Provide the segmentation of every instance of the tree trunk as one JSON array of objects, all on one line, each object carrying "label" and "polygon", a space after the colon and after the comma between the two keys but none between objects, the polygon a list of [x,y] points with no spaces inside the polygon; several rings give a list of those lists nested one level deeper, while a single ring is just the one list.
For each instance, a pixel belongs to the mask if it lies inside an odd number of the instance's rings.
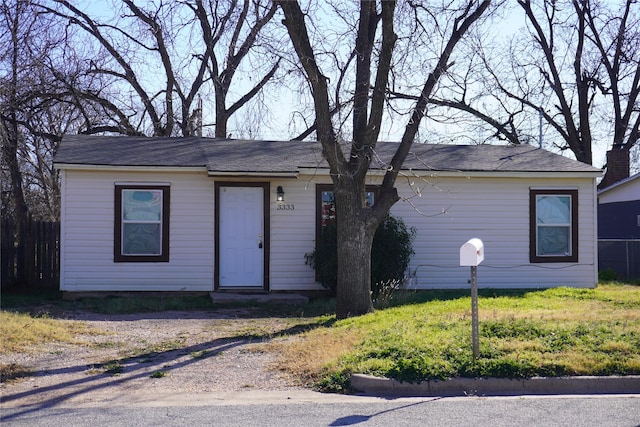
[{"label": "tree trunk", "polygon": [[227,128],[228,116],[226,108],[226,90],[221,83],[215,83],[215,109],[216,113],[215,122],[215,138],[227,138]]},{"label": "tree trunk", "polygon": [[371,250],[376,227],[373,220],[368,213],[370,209],[364,207],[364,200],[354,194],[361,194],[364,199],[364,190],[355,190],[351,187],[358,185],[352,180],[347,179],[337,183],[334,193],[336,205],[337,233],[339,237],[337,251],[338,264],[337,285],[336,318],[340,319],[365,314],[373,311],[373,306],[371,298]]},{"label": "tree trunk", "polygon": [[11,44],[10,54],[11,64],[11,78],[4,89],[8,92],[8,112],[1,125],[5,128],[1,132],[4,137],[2,143],[2,156],[5,166],[9,169],[14,206],[16,223],[20,224],[27,219],[28,212],[22,184],[23,180],[18,153],[20,144],[20,139],[18,123],[18,85],[20,84],[19,73],[20,61],[19,57],[21,41],[20,36],[20,21],[26,4],[15,4],[14,16],[9,16],[11,26],[10,30]]},{"label": "tree trunk", "polygon": [[18,154],[18,132],[15,119],[12,119],[12,123],[8,127],[8,135],[3,145],[2,156],[6,166],[8,167],[11,181],[11,190],[14,206],[14,213],[17,224],[26,220],[28,216],[28,208],[26,204],[22,183],[22,174],[19,163]]}]

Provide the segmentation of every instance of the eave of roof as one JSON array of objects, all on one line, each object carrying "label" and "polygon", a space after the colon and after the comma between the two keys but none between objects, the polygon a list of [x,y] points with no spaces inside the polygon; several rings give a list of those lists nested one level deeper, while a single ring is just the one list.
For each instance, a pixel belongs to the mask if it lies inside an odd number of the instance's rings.
[{"label": "eave of roof", "polygon": [[598,190],[598,195],[602,194],[619,187],[627,184],[638,179],[640,179],[640,173],[638,173],[617,182],[605,188]]},{"label": "eave of roof", "polygon": [[[403,169],[402,172],[404,176],[428,177],[432,178],[457,177],[495,178],[500,177],[523,178],[560,178],[590,178],[594,179],[601,176],[602,172],[598,170],[596,171],[497,171],[468,171],[464,170],[456,171],[444,171],[416,169]],[[300,175],[318,175],[320,171],[323,174],[329,174],[329,168],[310,168],[300,167]],[[383,176],[387,171],[380,169],[373,169],[368,172],[368,176]]]},{"label": "eave of roof", "polygon": [[212,171],[208,171],[208,176],[213,177],[275,177],[292,178],[296,178],[300,175],[299,171],[282,172],[278,171],[236,171],[230,172]]},{"label": "eave of roof", "polygon": [[62,170],[75,170],[108,171],[116,170],[121,171],[155,171],[178,172],[199,172],[208,170],[203,166],[175,166],[153,165],[116,165],[94,164],[61,163],[60,163],[54,162],[55,168]]},{"label": "eave of roof", "polygon": [[[192,137],[182,138],[169,138],[117,137],[72,135],[64,137],[58,152],[54,158],[54,164],[60,169],[102,169],[131,168],[135,170],[199,170],[206,169],[209,176],[292,176],[309,171],[328,170],[328,165],[322,155],[322,146],[316,142],[235,140]],[[544,173],[556,176],[600,176],[601,170],[532,146],[448,145],[414,144],[403,165],[403,170],[423,176],[437,172],[440,177],[446,174],[459,175],[515,176],[519,174]],[[370,166],[370,174],[379,174],[386,171],[399,143],[381,141],[376,146]],[[350,146],[344,145],[343,151],[348,150]]]}]

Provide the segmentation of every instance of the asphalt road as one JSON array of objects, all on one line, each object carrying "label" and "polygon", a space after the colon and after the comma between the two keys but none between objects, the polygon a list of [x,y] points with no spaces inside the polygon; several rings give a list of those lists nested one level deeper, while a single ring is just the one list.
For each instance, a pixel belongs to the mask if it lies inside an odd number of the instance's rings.
[{"label": "asphalt road", "polygon": [[133,398],[126,401],[91,402],[87,404],[40,407],[2,407],[0,422],[3,426],[125,426],[129,427],[158,426],[301,426],[305,427],[322,426],[521,426],[626,426],[631,427],[640,426],[640,395],[542,396],[496,397],[416,398],[403,398],[391,399],[353,396],[325,395],[308,392],[295,396],[289,396],[281,392],[274,393],[264,392],[260,394],[169,396],[158,398]]}]

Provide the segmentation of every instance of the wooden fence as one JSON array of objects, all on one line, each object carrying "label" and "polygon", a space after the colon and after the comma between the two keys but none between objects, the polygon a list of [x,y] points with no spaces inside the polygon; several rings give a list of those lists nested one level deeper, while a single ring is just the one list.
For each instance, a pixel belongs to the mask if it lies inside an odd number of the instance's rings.
[{"label": "wooden fence", "polygon": [[0,235],[1,239],[0,246],[0,282],[3,287],[57,288],[59,284],[60,236],[60,222],[50,222],[30,220],[22,223],[16,223],[10,220],[2,220]]}]

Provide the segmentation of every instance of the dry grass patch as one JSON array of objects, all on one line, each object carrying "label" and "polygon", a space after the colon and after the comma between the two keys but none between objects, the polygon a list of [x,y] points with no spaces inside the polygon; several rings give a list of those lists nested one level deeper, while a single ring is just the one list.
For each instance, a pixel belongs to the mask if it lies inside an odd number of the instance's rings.
[{"label": "dry grass patch", "polygon": [[361,334],[350,330],[342,329],[320,328],[305,333],[296,337],[273,341],[265,345],[266,350],[280,355],[277,365],[278,369],[298,379],[303,384],[307,385],[317,383],[327,372],[330,366],[336,362],[339,358],[349,353],[361,340]]},{"label": "dry grass patch", "polygon": [[18,364],[11,363],[9,364],[0,364],[0,383],[10,382],[18,379],[30,376],[33,374],[33,371]]},{"label": "dry grass patch", "polygon": [[35,351],[39,345],[50,342],[73,343],[78,343],[78,335],[95,332],[83,322],[55,319],[44,317],[35,317],[29,314],[4,311],[0,311],[0,336],[2,336],[0,343],[0,354],[9,354],[15,352],[22,352]]}]

